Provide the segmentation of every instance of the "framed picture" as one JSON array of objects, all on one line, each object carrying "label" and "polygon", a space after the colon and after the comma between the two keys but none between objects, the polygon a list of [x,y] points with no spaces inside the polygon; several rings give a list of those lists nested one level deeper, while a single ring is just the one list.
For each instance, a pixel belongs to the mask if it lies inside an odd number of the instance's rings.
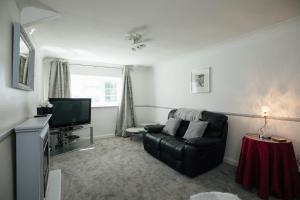
[{"label": "framed picture", "polygon": [[191,74],[191,93],[209,93],[210,91],[210,68],[204,68],[206,69],[201,69],[192,71]]}]

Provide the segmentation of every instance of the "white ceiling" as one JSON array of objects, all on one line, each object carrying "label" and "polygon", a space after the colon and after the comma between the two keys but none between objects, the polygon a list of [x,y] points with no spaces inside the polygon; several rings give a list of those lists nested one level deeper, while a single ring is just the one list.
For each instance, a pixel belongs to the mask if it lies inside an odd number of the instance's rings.
[{"label": "white ceiling", "polygon": [[[60,17],[32,25],[36,30],[32,36],[37,44],[43,49],[48,56],[54,56],[77,60],[121,64],[151,65],[218,43],[241,35],[300,15],[300,0],[39,0],[45,5],[58,12]],[[129,41],[125,40],[125,34],[132,29],[140,29],[146,38],[152,39],[142,51],[132,52]]]}]

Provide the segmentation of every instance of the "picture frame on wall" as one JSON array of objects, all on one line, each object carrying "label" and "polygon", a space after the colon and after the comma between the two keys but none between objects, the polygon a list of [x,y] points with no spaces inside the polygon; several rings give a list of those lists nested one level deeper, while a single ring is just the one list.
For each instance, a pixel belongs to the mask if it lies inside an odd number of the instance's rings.
[{"label": "picture frame on wall", "polygon": [[194,70],[191,73],[191,93],[195,94],[196,93],[209,93],[210,91],[210,67],[208,68],[206,68]]}]

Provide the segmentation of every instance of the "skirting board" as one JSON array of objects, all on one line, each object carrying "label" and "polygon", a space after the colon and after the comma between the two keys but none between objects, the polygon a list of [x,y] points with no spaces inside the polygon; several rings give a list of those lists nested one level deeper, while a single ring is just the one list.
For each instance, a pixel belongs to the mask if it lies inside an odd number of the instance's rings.
[{"label": "skirting board", "polygon": [[48,184],[47,189],[46,196],[44,200],[61,200],[61,170],[53,170],[49,172]]},{"label": "skirting board", "polygon": [[224,158],[224,162],[233,166],[237,166],[238,164],[237,160],[231,159],[233,158],[225,157]]},{"label": "skirting board", "polygon": [[103,135],[94,135],[94,139],[108,138],[115,137],[115,134],[107,134]]}]

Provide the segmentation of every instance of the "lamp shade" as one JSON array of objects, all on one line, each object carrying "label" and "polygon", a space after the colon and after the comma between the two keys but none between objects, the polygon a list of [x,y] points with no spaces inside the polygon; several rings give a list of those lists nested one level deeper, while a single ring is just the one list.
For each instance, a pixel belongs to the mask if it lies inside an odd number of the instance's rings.
[{"label": "lamp shade", "polygon": [[262,116],[265,117],[269,116],[269,114],[270,110],[268,106],[262,106],[261,108]]}]

